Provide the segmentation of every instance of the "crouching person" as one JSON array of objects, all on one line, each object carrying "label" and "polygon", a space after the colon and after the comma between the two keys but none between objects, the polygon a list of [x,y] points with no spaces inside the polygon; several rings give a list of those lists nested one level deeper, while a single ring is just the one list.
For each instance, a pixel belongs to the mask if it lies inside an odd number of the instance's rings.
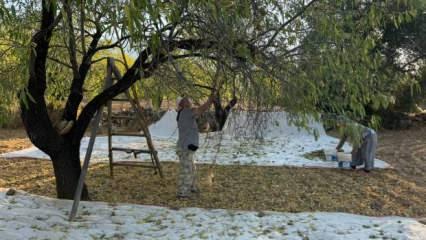
[{"label": "crouching person", "polygon": [[197,108],[192,108],[192,104],[190,99],[186,97],[181,99],[178,104],[178,111],[177,118],[178,132],[177,153],[179,160],[179,171],[177,191],[177,198],[190,198],[192,193],[199,193],[196,169],[194,161],[194,155],[199,146],[199,131],[197,126],[196,119],[204,112],[208,110],[213,100],[213,96],[210,96],[206,103]]},{"label": "crouching person", "polygon": [[[364,126],[360,126],[362,127],[361,136],[361,140],[359,144],[353,143],[352,156],[352,160],[350,165],[352,169],[356,169],[358,165],[359,166],[364,165],[364,172],[370,172],[374,167],[374,162],[378,140],[377,139],[377,133],[372,129]],[[344,135],[341,139],[336,149],[341,152],[343,146],[347,139],[347,135]]]}]

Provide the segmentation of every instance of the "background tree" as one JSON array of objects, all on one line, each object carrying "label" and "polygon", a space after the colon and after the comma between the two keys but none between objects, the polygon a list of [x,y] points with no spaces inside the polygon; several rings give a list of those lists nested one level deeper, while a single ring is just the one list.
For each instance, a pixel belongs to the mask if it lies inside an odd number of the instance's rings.
[{"label": "background tree", "polygon": [[[424,18],[425,2],[413,0],[415,1],[344,1],[340,4],[328,3],[317,4],[310,15],[306,15],[310,26],[304,39],[303,53],[300,58],[302,75],[308,74],[308,77],[317,79],[316,84],[320,84],[321,88],[318,99],[312,99],[308,106],[315,105],[324,111],[334,116],[346,116],[350,119],[359,121],[378,127],[380,117],[374,114],[380,109],[388,109],[402,93],[411,100],[413,95],[408,95],[406,90],[419,82],[420,71],[406,68],[410,66],[420,68],[425,65],[421,47],[424,29],[413,27],[421,25],[419,19]],[[330,19],[334,24],[327,23],[325,19]]]},{"label": "background tree", "polygon": [[417,104],[423,104],[426,98],[424,89],[426,88],[425,74],[426,60],[426,3],[423,1],[398,1],[389,7],[397,11],[405,11],[405,15],[400,15],[401,21],[395,21],[395,18],[388,18],[383,28],[383,36],[378,46],[381,52],[386,58],[385,67],[398,74],[407,76],[397,89],[395,93],[396,101],[389,110],[392,111],[401,111],[406,112],[417,111]]}]

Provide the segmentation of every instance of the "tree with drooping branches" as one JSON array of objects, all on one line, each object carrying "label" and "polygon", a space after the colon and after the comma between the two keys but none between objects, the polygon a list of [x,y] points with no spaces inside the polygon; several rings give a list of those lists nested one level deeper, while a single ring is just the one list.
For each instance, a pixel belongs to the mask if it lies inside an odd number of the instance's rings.
[{"label": "tree with drooping branches", "polygon": [[[24,90],[20,92],[21,115],[25,128],[32,143],[51,158],[55,175],[58,198],[72,198],[81,170],[79,153],[81,141],[95,113],[112,98],[127,90],[138,81],[156,81],[154,75],[166,70],[177,77],[165,79],[175,86],[192,86],[193,82],[189,73],[185,71],[185,62],[197,63],[207,75],[219,72],[222,80],[214,82],[214,77],[208,78],[212,87],[220,88],[224,85],[236,85],[246,107],[259,107],[263,110],[275,106],[283,108],[293,116],[296,123],[304,125],[310,116],[319,117],[323,110],[319,101],[325,101],[338,113],[353,119],[361,118],[365,114],[359,106],[371,103],[381,106],[392,100],[385,85],[387,78],[377,76],[382,58],[379,54],[371,54],[379,38],[373,30],[362,36],[355,30],[369,26],[380,25],[380,19],[389,15],[371,13],[382,13],[381,5],[374,1],[365,1],[366,14],[355,15],[357,9],[347,7],[350,1],[254,0],[231,1],[189,0],[166,1],[132,0],[45,0],[37,2],[24,1],[7,1],[1,4],[2,31],[11,32],[1,40],[20,50],[15,53],[19,68],[24,78]],[[134,55],[134,61],[125,65],[122,78],[109,88],[101,89],[84,104],[85,89],[95,66],[106,60],[102,56],[112,49],[118,49],[125,55]],[[49,96],[49,84],[61,83],[65,90],[61,95],[64,101],[62,120],[71,125],[70,131],[60,134],[48,113],[46,100]],[[342,100],[324,97],[336,84],[352,96]],[[346,24],[338,19],[350,15],[354,24]],[[82,198],[89,199],[88,189],[85,185]],[[354,61],[346,61],[345,57],[355,56]],[[362,78],[353,73],[363,73]],[[59,66],[63,71],[56,71]],[[19,43],[19,48],[13,44]],[[320,13],[326,11],[327,15]]]}]

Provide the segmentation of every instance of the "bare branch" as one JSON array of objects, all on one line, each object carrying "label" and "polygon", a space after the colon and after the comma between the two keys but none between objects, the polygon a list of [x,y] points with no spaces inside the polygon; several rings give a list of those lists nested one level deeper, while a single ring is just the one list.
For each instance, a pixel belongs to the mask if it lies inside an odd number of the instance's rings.
[{"label": "bare branch", "polygon": [[91,61],[91,64],[95,64],[95,63],[103,61],[108,59],[108,57],[104,57]]},{"label": "bare branch", "polygon": [[49,56],[46,58],[52,61],[62,65],[71,69],[73,69],[73,67],[71,65],[57,59]]},{"label": "bare branch", "polygon": [[[53,49],[56,48],[60,48],[68,50],[68,46],[57,44],[53,44],[49,46],[51,47],[49,48]],[[81,51],[82,50],[76,49],[77,53],[82,54],[84,53]]]},{"label": "bare branch", "polygon": [[312,4],[318,1],[319,0],[312,0],[302,8],[303,9],[293,16],[288,20],[281,25],[274,34],[269,40],[268,43],[262,48],[268,48],[272,43],[278,35],[285,27],[291,23],[296,19],[302,15]]},{"label": "bare branch", "polygon": [[122,42],[122,41],[126,40],[130,38],[130,36],[125,36],[121,38],[114,43],[109,45],[105,45],[103,46],[97,47],[95,51],[97,51],[109,49],[117,47],[119,47],[119,46]]},{"label": "bare branch", "polygon": [[76,38],[74,33],[73,18],[72,10],[70,5],[69,5],[67,0],[63,0],[61,1],[64,7],[64,9],[67,15],[66,18],[66,22],[68,25],[68,35],[69,33],[68,40],[70,60],[74,76],[74,78],[80,78],[79,75],[77,58],[76,43]]},{"label": "bare branch", "polygon": [[402,67],[399,68],[403,70],[405,69],[409,66],[424,58],[426,58],[426,54],[422,54],[424,55],[420,55],[416,57],[402,66]]},{"label": "bare branch", "polygon": [[83,55],[86,54],[85,37],[85,26],[84,21],[85,23],[85,0],[81,0],[80,5],[80,28],[82,41],[81,42]]},{"label": "bare branch", "polygon": [[63,118],[67,120],[75,120],[77,115],[78,107],[80,104],[83,97],[83,86],[88,72],[89,72],[91,65],[91,58],[95,55],[97,46],[102,36],[102,33],[98,27],[96,32],[93,36],[87,52],[83,57],[80,65],[78,69],[79,74],[74,77],[71,87],[71,91],[65,106]]}]

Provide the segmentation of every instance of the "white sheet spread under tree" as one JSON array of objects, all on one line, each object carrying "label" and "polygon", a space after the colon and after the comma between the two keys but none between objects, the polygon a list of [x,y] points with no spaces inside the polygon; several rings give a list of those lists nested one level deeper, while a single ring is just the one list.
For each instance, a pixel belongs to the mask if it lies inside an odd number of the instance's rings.
[{"label": "white sheet spread under tree", "polygon": [[323,239],[332,240],[379,239],[422,240],[426,235],[426,226],[413,219],[398,217],[372,217],[342,213],[309,212],[295,213],[240,211],[217,209],[184,208],[176,210],[164,207],[147,206],[130,204],[110,204],[102,202],[82,202],[78,218],[73,222],[68,222],[68,213],[72,202],[68,200],[62,200],[36,196],[19,191],[13,196],[6,196],[5,189],[0,189],[0,239],[12,240],[17,239],[144,239],[280,239],[300,240],[305,239]]},{"label": "white sheet spread under tree", "polygon": [[[334,150],[339,140],[326,134],[321,123],[310,121],[308,125],[317,133],[317,139],[306,130],[288,124],[288,115],[284,112],[264,112],[260,113],[232,112],[229,117],[222,132],[202,134],[200,138],[201,145],[197,153],[197,162],[202,163],[212,163],[214,158],[217,164],[232,164],[278,166],[319,167],[336,168],[338,163],[319,159],[307,159],[303,155],[310,152],[323,149],[328,150]],[[175,150],[177,135],[176,111],[168,111],[159,121],[149,127],[156,148],[159,154],[160,161],[177,161]],[[119,147],[141,148],[146,149],[145,138],[113,136],[113,145]],[[98,136],[92,154],[92,162],[108,160],[107,136]],[[0,156],[7,158],[19,157],[40,158],[48,158],[46,154],[34,147],[19,151],[7,153]],[[124,153],[114,152],[114,157],[116,161],[133,159],[133,155]],[[86,151],[89,138],[85,137],[82,141],[80,152],[82,159]],[[376,159],[375,166],[379,168],[390,167],[387,163]],[[343,149],[350,151],[350,146],[346,144]],[[142,159],[147,160],[147,155],[139,155]]]}]

